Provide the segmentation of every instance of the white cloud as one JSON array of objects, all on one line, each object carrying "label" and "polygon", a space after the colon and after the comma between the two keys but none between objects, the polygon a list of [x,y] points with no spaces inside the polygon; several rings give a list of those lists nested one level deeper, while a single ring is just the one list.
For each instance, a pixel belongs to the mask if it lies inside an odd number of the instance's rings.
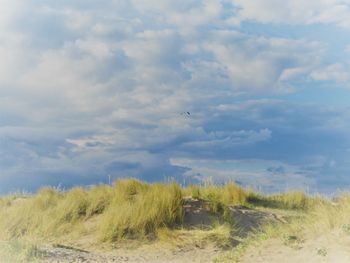
[{"label": "white cloud", "polygon": [[345,70],[344,66],[342,64],[336,63],[338,64],[334,64],[324,67],[325,68],[316,69],[311,72],[311,76],[314,80],[319,81],[334,81],[338,83],[346,83],[350,78],[349,72]]},{"label": "white cloud", "polygon": [[320,63],[319,58],[325,50],[321,43],[304,41],[305,40],[292,40],[276,38],[250,37],[240,34],[222,31],[212,36],[215,41],[208,41],[204,46],[204,50],[211,52],[215,56],[217,64],[212,63],[214,72],[221,71],[221,75],[226,76],[234,89],[246,91],[253,90],[257,91],[278,90],[284,92],[288,91],[286,83],[307,74],[313,68]]},{"label": "white cloud", "polygon": [[234,0],[233,2],[240,8],[239,17],[241,21],[247,20],[251,20],[264,23],[300,24],[334,24],[343,27],[350,27],[350,1],[336,0],[310,0],[312,1],[294,0],[281,1],[275,0],[267,0],[263,1],[255,0],[250,1],[240,0]]}]

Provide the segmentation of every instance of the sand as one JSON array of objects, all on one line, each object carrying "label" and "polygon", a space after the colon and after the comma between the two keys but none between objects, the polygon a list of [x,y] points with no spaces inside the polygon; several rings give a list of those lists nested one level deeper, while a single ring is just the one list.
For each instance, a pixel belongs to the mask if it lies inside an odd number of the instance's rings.
[{"label": "sand", "polygon": [[329,263],[350,263],[350,237],[349,233],[339,231],[322,235],[321,236],[307,239],[303,242],[297,245],[287,245],[281,240],[268,240],[264,242],[259,246],[250,247],[242,258],[240,262],[245,263],[313,263],[318,263],[322,262]]}]

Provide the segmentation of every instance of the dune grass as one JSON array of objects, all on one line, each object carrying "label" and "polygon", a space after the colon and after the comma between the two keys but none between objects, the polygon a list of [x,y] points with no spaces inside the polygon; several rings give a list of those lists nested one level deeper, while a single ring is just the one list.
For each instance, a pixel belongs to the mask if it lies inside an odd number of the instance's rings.
[{"label": "dune grass", "polygon": [[324,199],[318,196],[310,196],[305,193],[301,191],[293,191],[282,193],[277,193],[269,195],[262,195],[251,191],[247,199],[247,202],[255,206],[260,206],[281,209],[304,210],[312,209],[313,207],[318,205],[319,203],[324,201]]},{"label": "dune grass", "polygon": [[[249,247],[258,247],[263,241],[273,239],[279,239],[281,243],[294,249],[300,249],[307,240],[317,240],[318,237],[330,235],[334,232],[337,236],[346,235],[350,235],[350,194],[344,194],[332,201],[321,197],[310,197],[306,196],[306,200],[300,194],[290,193],[273,195],[274,200],[279,201],[278,206],[284,209],[295,209],[299,211],[298,215],[291,218],[288,223],[282,224],[267,224],[254,232],[237,247],[233,250],[218,257],[214,262],[228,262],[232,263],[237,262]],[[272,196],[263,198],[269,199]]]},{"label": "dune grass", "polygon": [[[230,208],[234,206],[244,206],[254,209],[263,209],[267,208],[285,210],[292,210],[300,216],[293,219],[287,224],[265,226],[262,230],[249,237],[228,256],[223,257],[217,262],[232,262],[235,257],[247,247],[258,240],[270,238],[294,236],[302,237],[305,233],[324,231],[331,231],[339,228],[350,233],[350,196],[343,196],[338,199],[335,205],[328,201],[319,197],[311,197],[300,191],[264,195],[243,188],[233,183],[222,185],[197,186],[193,185],[183,188],[175,183],[164,183],[148,184],[135,179],[123,179],[115,182],[112,186],[106,185],[100,185],[87,188],[79,187],[66,191],[50,188],[44,188],[34,195],[16,195],[0,198],[0,240],[10,241],[17,240],[35,240],[49,242],[59,242],[74,239],[78,240],[84,235],[88,235],[94,242],[104,244],[116,244],[124,241],[153,242],[165,242],[178,247],[192,245],[203,247],[210,243],[220,247],[230,247],[236,231]],[[184,216],[183,206],[188,198],[203,200],[209,206],[211,213],[224,220],[208,229],[187,229],[182,223]],[[37,253],[34,247],[23,246],[22,255],[31,257],[32,253]],[[6,251],[12,252],[21,246],[15,244],[0,250],[0,255]]]},{"label": "dune grass", "polygon": [[301,191],[293,191],[282,193],[277,193],[269,195],[265,195],[257,193],[251,190],[244,189],[233,183],[229,183],[221,186],[212,185],[208,186],[201,186],[191,185],[183,189],[184,195],[193,197],[193,198],[205,200],[211,203],[212,211],[215,213],[220,212],[226,206],[241,205],[251,207],[264,207],[289,210],[306,210],[310,209],[315,205],[322,201],[322,197],[313,197],[308,195]]},{"label": "dune grass", "polygon": [[183,199],[180,187],[176,183],[166,184],[156,184],[150,185],[134,180],[123,180],[117,182],[115,186],[115,193],[112,198],[110,204],[103,215],[101,222],[101,236],[103,241],[113,241],[125,237],[141,237],[155,235],[158,228],[163,227],[172,227],[176,223],[180,223],[183,215],[182,208]]},{"label": "dune grass", "polygon": [[36,194],[32,196],[13,196],[0,199],[0,235],[7,239],[31,236],[46,238],[54,238],[71,232],[88,219],[99,215],[97,222],[97,238],[102,241],[111,242],[124,238],[131,238],[156,237],[157,230],[164,227],[172,228],[180,224],[183,218],[182,205],[186,196],[207,201],[210,206],[212,213],[229,216],[227,207],[237,205],[260,206],[284,209],[310,209],[317,202],[312,198],[301,192],[291,192],[265,196],[242,188],[233,183],[220,186],[211,185],[203,187],[194,185],[184,188],[175,183],[161,184],[149,184],[133,179],[117,180],[113,186],[101,185],[86,189],[78,187],[65,192],[50,188],[43,188]]},{"label": "dune grass", "polygon": [[101,215],[98,222],[98,237],[104,241],[112,241],[126,237],[135,238],[155,234],[157,229],[161,227],[170,227],[182,221],[182,204],[183,200],[180,187],[176,183],[166,184],[148,184],[132,179],[118,181],[112,186],[96,186],[90,189],[75,188],[67,192],[60,192],[51,188],[44,188],[35,195],[25,200],[12,201],[5,199],[0,200],[0,235],[7,239],[31,236],[46,238],[51,238],[69,233],[81,223],[96,215]]},{"label": "dune grass", "polygon": [[210,201],[216,203],[220,203],[224,205],[234,205],[247,203],[246,202],[249,195],[249,192],[240,187],[233,183],[229,183],[221,186],[213,185],[205,186],[201,186],[191,185],[183,189],[183,193],[186,195],[196,199],[200,199]]}]

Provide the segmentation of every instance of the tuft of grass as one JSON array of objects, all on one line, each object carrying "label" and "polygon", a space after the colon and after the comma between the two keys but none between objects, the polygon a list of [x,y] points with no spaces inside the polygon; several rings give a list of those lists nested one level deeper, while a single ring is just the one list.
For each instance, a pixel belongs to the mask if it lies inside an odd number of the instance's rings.
[{"label": "tuft of grass", "polygon": [[89,204],[86,191],[81,188],[74,188],[66,194],[64,199],[61,200],[58,204],[55,210],[55,213],[57,222],[62,222],[62,223],[75,221],[82,217],[86,216],[86,212],[89,205]]},{"label": "tuft of grass", "polygon": [[199,199],[204,200],[209,204],[210,211],[215,214],[220,214],[225,217],[228,212],[227,206],[238,205],[245,205],[247,202],[249,196],[249,192],[240,187],[233,183],[229,183],[223,186],[211,185],[203,187],[195,186],[192,185],[184,189],[183,188],[184,195],[189,196],[195,199]]},{"label": "tuft of grass", "polygon": [[149,185],[133,180],[116,182],[114,197],[110,205],[103,215],[100,225],[101,235],[102,240],[107,241],[114,241],[126,237],[140,238],[146,236],[151,236],[156,234],[156,230],[161,227],[171,227],[182,221],[183,216],[182,207],[183,200],[180,187],[176,183],[168,184],[157,184]]},{"label": "tuft of grass", "polygon": [[99,185],[101,186],[96,186],[92,187],[88,192],[87,190],[87,198],[88,204],[86,210],[86,216],[90,217],[95,215],[102,214],[105,210],[110,204],[113,197],[113,190],[111,187],[104,185]]},{"label": "tuft of grass", "polygon": [[134,179],[124,179],[116,182],[113,187],[104,185],[93,187],[89,189],[74,188],[67,192],[60,192],[51,188],[43,188],[34,196],[12,205],[8,199],[0,199],[0,236],[7,240],[16,238],[29,237],[48,239],[60,238],[66,235],[71,235],[75,231],[80,231],[85,221],[92,217],[96,217],[97,232],[96,236],[105,241],[113,241],[123,238],[155,237],[157,229],[161,227],[173,227],[183,219],[182,205],[183,199],[180,187],[176,183],[164,184],[146,184]]},{"label": "tuft of grass", "polygon": [[215,203],[219,203],[223,205],[232,205],[243,204],[247,201],[248,194],[245,190],[233,183],[229,183],[223,186],[217,186],[213,185],[205,187],[191,187],[192,194],[194,194],[194,198],[203,199]]},{"label": "tuft of grass", "polygon": [[194,185],[189,185],[189,186],[183,189],[182,191],[184,196],[189,197],[196,199],[200,199],[201,197],[201,193],[200,186]]},{"label": "tuft of grass", "polygon": [[279,193],[266,196],[252,192],[251,191],[247,199],[247,202],[253,205],[279,209],[305,210],[311,209],[313,207],[324,201],[321,197],[312,197],[308,195],[301,191],[291,191],[284,193]]}]

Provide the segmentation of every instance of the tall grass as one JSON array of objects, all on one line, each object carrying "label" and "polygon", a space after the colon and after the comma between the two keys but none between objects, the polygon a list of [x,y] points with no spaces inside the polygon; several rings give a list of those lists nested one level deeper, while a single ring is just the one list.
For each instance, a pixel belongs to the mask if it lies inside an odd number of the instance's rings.
[{"label": "tall grass", "polygon": [[125,237],[138,237],[155,234],[158,227],[170,227],[182,220],[182,196],[180,187],[176,184],[148,184],[132,179],[116,181],[115,186],[96,186],[90,189],[75,188],[67,192],[62,192],[49,188],[42,189],[33,197],[14,204],[2,198],[0,202],[0,236],[8,239],[29,236],[48,238],[69,234],[79,224],[97,215],[101,215],[97,221],[99,237],[105,241],[111,241]]},{"label": "tall grass", "polygon": [[101,236],[103,240],[111,241],[125,237],[140,237],[156,233],[156,230],[161,227],[172,227],[176,222],[181,222],[183,214],[182,211],[182,196],[180,187],[176,183],[168,184],[158,184],[148,185],[135,180],[123,180],[116,183],[115,188],[115,193],[110,205],[104,214],[101,223]]},{"label": "tall grass", "polygon": [[76,230],[85,227],[84,223],[93,220],[96,239],[108,242],[126,238],[156,238],[159,229],[172,228],[179,225],[183,219],[183,204],[185,196],[191,196],[192,198],[204,200],[209,207],[211,212],[228,218],[227,222],[232,219],[232,214],[228,207],[236,205],[259,206],[264,206],[285,209],[296,209],[303,210],[310,209],[319,202],[315,199],[308,196],[301,192],[293,192],[264,196],[244,189],[231,182],[222,186],[209,185],[205,187],[193,186],[182,188],[177,183],[157,184],[149,184],[133,179],[123,179],[115,182],[114,186],[101,185],[86,189],[78,187],[65,192],[50,188],[44,188],[35,195],[26,198],[20,197],[0,198],[0,238],[7,239],[32,236],[47,239],[52,239],[71,234]]},{"label": "tall grass", "polygon": [[253,207],[259,207],[259,206],[272,208],[283,209],[302,210],[306,210],[311,208],[322,200],[322,198],[309,196],[301,191],[293,191],[268,195],[261,194],[248,190],[242,188],[233,183],[229,183],[223,186],[211,185],[203,187],[199,186],[191,185],[182,190],[185,196],[191,196],[192,198],[205,200],[211,203],[212,209],[214,213],[221,211],[225,206],[242,205]]},{"label": "tall grass", "polygon": [[204,200],[208,202],[211,210],[214,213],[224,213],[227,206],[238,205],[246,204],[249,197],[250,193],[242,188],[233,183],[229,183],[223,186],[211,185],[203,187],[197,186],[192,185],[184,189],[183,190],[184,195],[191,196],[192,198]]}]

